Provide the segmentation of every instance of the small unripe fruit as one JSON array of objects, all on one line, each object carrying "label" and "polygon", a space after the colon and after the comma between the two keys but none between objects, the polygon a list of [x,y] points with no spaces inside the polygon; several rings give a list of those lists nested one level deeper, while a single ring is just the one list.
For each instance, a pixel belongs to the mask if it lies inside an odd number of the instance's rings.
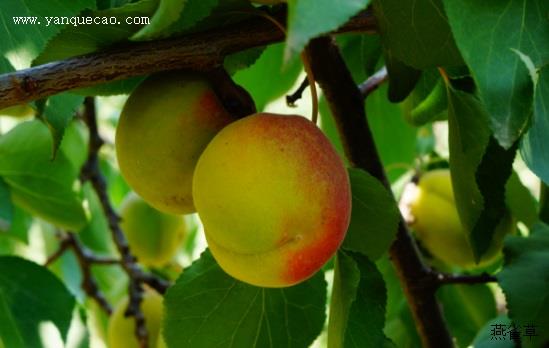
[{"label": "small unripe fruit", "polygon": [[130,248],[140,263],[150,267],[162,267],[174,257],[181,245],[186,235],[186,225],[183,217],[160,212],[149,205],[134,193],[130,193],[123,202],[120,211],[122,220],[120,225],[128,241]]},{"label": "small unripe fruit", "polygon": [[514,221],[508,213],[497,226],[491,247],[483,256],[478,264],[476,264],[471,247],[467,241],[466,230],[461,223],[455,203],[450,171],[446,169],[440,169],[425,173],[420,179],[409,206],[412,217],[412,227],[416,236],[427,250],[437,259],[451,266],[456,266],[466,269],[472,269],[485,266],[496,260],[500,256],[504,236],[514,230]]},{"label": "small unripe fruit", "polygon": [[[140,347],[135,334],[135,326],[136,324],[134,316],[125,317],[124,314],[128,306],[128,300],[126,297],[117,305],[109,321],[107,339],[109,348],[138,348]],[[149,346],[151,348],[159,348],[158,342],[162,340],[161,333],[161,325],[163,314],[163,297],[151,289],[146,289],[144,293],[141,305],[141,309],[144,315],[147,329]]]},{"label": "small unripe fruit", "polygon": [[24,118],[33,116],[37,113],[36,112],[32,107],[27,104],[20,104],[22,105],[17,105],[6,108],[0,110],[0,116],[4,115],[16,118]]},{"label": "small unripe fruit", "polygon": [[116,133],[116,151],[121,173],[128,183],[144,200],[157,209],[168,213],[179,214],[191,213],[195,211],[192,196],[192,179],[195,165],[204,148],[218,131],[233,120],[216,95],[207,80],[199,75],[180,72],[171,72],[151,76],[145,81],[131,94],[122,111]]},{"label": "small unripe fruit", "polygon": [[342,161],[329,141],[313,123],[301,116],[286,116],[262,113],[246,117],[224,128],[211,142],[202,155],[196,167],[193,188],[196,207],[203,223],[208,244],[213,256],[226,272],[239,280],[261,287],[285,287],[304,281],[317,271],[334,255],[344,238],[350,220],[351,200],[349,177]]}]

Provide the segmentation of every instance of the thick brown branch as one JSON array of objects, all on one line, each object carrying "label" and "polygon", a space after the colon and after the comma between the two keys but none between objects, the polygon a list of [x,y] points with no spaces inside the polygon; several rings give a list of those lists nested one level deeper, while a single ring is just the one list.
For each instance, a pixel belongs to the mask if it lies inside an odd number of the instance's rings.
[{"label": "thick brown branch", "polygon": [[145,323],[145,319],[140,307],[143,296],[143,283],[148,284],[162,294],[167,290],[169,284],[162,280],[144,272],[131,252],[126,238],[119,225],[120,219],[113,207],[108,196],[106,182],[99,168],[99,158],[98,153],[103,143],[98,131],[97,124],[94,100],[93,98],[86,98],[85,105],[84,119],[88,127],[90,135],[88,154],[88,158],[81,171],[81,181],[89,181],[92,185],[98,197],[108,222],[112,237],[121,257],[121,262],[122,267],[129,277],[129,304],[125,315],[134,317],[136,322],[136,334],[141,348],[147,348],[148,344],[148,335]]},{"label": "thick brown branch", "polygon": [[[345,148],[346,154],[351,164],[367,171],[381,181],[390,191],[390,188],[367,121],[361,93],[355,84],[336,45],[331,38],[323,37],[312,41],[307,49],[315,77],[323,90],[335,120]],[[429,281],[429,271],[423,264],[416,246],[407,230],[406,224],[401,219],[396,238],[390,249],[390,256],[401,281],[402,286],[414,317],[419,334],[426,348],[438,348],[453,347],[452,339],[444,320],[440,307],[435,298],[436,287],[433,282]]]},{"label": "thick brown branch", "polygon": [[[67,90],[92,86],[98,84],[167,70],[186,69],[205,71],[221,64],[226,55],[247,49],[282,41],[284,36],[280,29],[263,18],[254,18],[231,26],[182,37],[156,41],[130,44],[124,47],[118,46],[113,49],[78,57],[71,58],[42,65],[8,74],[0,75],[0,109],[50,96]],[[363,12],[344,25],[338,32],[374,32],[376,22],[370,12]],[[280,22],[285,22],[284,13],[272,14]]]}]

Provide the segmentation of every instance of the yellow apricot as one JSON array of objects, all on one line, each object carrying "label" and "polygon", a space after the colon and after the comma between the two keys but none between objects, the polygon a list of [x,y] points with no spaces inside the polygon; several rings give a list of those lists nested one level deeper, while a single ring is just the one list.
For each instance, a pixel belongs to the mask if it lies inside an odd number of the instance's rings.
[{"label": "yellow apricot", "polygon": [[207,80],[199,75],[181,72],[168,72],[149,77],[131,94],[122,111],[116,133],[116,151],[121,173],[131,187],[147,202],[160,211],[177,214],[191,213],[195,211],[192,196],[192,178],[195,165],[204,148],[218,131],[234,119],[226,111]]},{"label": "yellow apricot", "polygon": [[[139,344],[135,335],[135,317],[125,317],[124,314],[128,306],[128,300],[126,297],[117,305],[109,321],[107,337],[109,348],[139,348]],[[158,343],[161,329],[161,325],[163,314],[163,297],[153,290],[147,288],[144,293],[141,308],[145,318],[146,326],[149,338],[149,348],[156,348]]]},{"label": "yellow apricot", "polygon": [[454,198],[450,171],[446,169],[440,169],[427,172],[420,178],[415,195],[410,204],[410,210],[413,217],[412,226],[416,236],[430,253],[436,258],[449,265],[456,266],[466,269],[472,269],[488,265],[497,259],[500,255],[504,236],[514,230],[514,221],[510,215],[506,215],[496,229],[493,243],[489,249],[483,256],[477,265],[474,259],[473,252],[466,236],[467,232],[460,221]]},{"label": "yellow apricot", "polygon": [[134,193],[130,193],[124,200],[121,207],[121,216],[122,220],[120,225],[128,241],[130,248],[140,263],[151,267],[162,267],[173,258],[181,246],[186,234],[186,226],[184,217],[160,212],[149,205]]},{"label": "yellow apricot", "polygon": [[33,116],[37,113],[36,112],[32,107],[27,104],[23,104],[19,105],[16,105],[6,108],[0,110],[0,116],[8,116],[16,118],[24,118]]},{"label": "yellow apricot", "polygon": [[332,257],[342,242],[349,224],[351,205],[351,198],[348,174],[341,159],[329,141],[313,123],[301,116],[288,116],[260,113],[239,120],[229,125],[216,135],[203,153],[196,167],[193,188],[193,193],[198,213],[203,223],[208,244],[212,254],[222,268],[233,277],[256,286],[269,287],[281,287],[293,285],[310,277]]}]

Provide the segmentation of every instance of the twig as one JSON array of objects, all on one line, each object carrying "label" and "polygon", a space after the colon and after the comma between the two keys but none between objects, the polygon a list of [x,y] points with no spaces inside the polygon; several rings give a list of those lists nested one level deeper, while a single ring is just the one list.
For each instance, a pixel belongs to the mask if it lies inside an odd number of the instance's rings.
[{"label": "twig", "polygon": [[[323,90],[337,125],[347,157],[352,165],[367,171],[382,182],[390,190],[390,186],[385,173],[365,114],[363,97],[354,82],[337,47],[331,38],[323,37],[312,41],[308,47],[313,70],[317,80]],[[425,348],[440,348],[453,347],[453,342],[435,295],[437,285],[430,280],[429,271],[422,262],[419,252],[407,229],[406,223],[401,218],[396,238],[390,249],[390,256],[399,277],[406,296],[420,336]]]},{"label": "twig", "polygon": [[[365,82],[361,83],[358,87],[360,91],[364,98],[377,89],[383,83],[388,80],[387,70],[385,66],[368,78]],[[291,94],[286,96],[286,102],[289,107],[296,107],[295,102],[302,98],[305,89],[309,86],[309,82],[306,77],[295,92]]]},{"label": "twig", "polygon": [[121,256],[120,264],[129,277],[129,303],[125,315],[134,317],[136,322],[136,327],[135,332],[141,348],[147,348],[148,344],[148,335],[145,323],[145,319],[140,307],[143,296],[143,283],[148,284],[159,292],[164,293],[169,286],[168,283],[150,274],[145,273],[140,267],[136,259],[131,252],[126,238],[119,225],[120,219],[110,202],[107,192],[106,182],[100,170],[98,153],[103,143],[98,131],[97,124],[94,100],[93,98],[86,98],[85,105],[84,119],[88,127],[90,135],[88,154],[88,158],[81,171],[81,180],[90,182],[94,189],[98,197],[108,222],[112,237],[117,248]]},{"label": "twig", "polygon": [[497,277],[486,273],[484,273],[477,275],[448,274],[444,273],[433,272],[433,276],[438,284],[440,286],[448,284],[480,284],[492,282],[497,282]]},{"label": "twig", "polygon": [[51,265],[52,264],[64,254],[70,247],[70,243],[64,238],[60,237],[62,238],[60,244],[58,248],[53,254],[49,256],[44,264],[46,267]]},{"label": "twig", "polygon": [[[98,304],[108,315],[112,315],[112,308],[101,291],[97,283],[94,278],[90,267],[100,259],[90,256],[90,252],[79,243],[74,234],[69,232],[66,237],[66,238],[76,256],[82,272],[82,287],[90,298],[94,299]],[[111,262],[103,264],[114,264],[119,261],[113,259]]]},{"label": "twig", "polygon": [[305,77],[298,89],[293,93],[291,95],[287,95],[286,98],[286,102],[289,107],[294,107],[296,106],[295,102],[298,100],[302,98],[303,93],[305,90],[309,85],[309,81],[307,77]]},{"label": "twig", "polygon": [[[0,109],[14,105],[25,103],[50,96],[71,89],[87,87],[112,81],[150,74],[155,72],[179,69],[188,69],[205,71],[221,64],[227,55],[248,49],[282,41],[285,34],[264,18],[253,18],[227,27],[217,28],[201,33],[194,33],[189,36],[124,45],[118,45],[114,48],[100,52],[49,63],[7,74],[0,75]],[[365,10],[335,32],[375,32],[376,28],[375,20],[370,10]],[[279,11],[271,15],[281,22],[285,23],[285,11]]]},{"label": "twig", "polygon": [[368,97],[371,93],[377,89],[383,83],[388,80],[388,76],[386,67],[385,66],[371,76],[364,82],[358,86],[360,92],[364,98]]},{"label": "twig", "polygon": [[112,306],[109,304],[94,278],[91,269],[94,264],[103,265],[109,265],[118,264],[119,260],[107,257],[94,255],[90,250],[83,246],[74,234],[75,233],[59,233],[60,245],[57,251],[48,258],[45,264],[47,266],[49,265],[57,259],[64,253],[69,250],[73,251],[77,259],[82,275],[82,280],[81,287],[91,299],[95,300],[100,307],[110,316],[112,313]]}]

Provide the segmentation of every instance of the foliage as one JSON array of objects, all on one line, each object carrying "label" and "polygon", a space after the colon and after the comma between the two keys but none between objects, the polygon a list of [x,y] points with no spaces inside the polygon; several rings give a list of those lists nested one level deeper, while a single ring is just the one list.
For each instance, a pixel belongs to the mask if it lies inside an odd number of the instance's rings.
[{"label": "foliage", "polygon": [[[272,6],[251,3],[246,0],[16,0],[0,2],[0,75],[0,88],[0,99],[15,88],[16,95],[33,97],[33,80],[20,78],[23,69],[37,67],[46,72],[56,61],[126,48],[206,31],[219,31],[249,19],[285,18],[285,42],[246,48],[244,37],[237,52],[226,56],[223,65],[234,81],[250,92],[258,111],[310,115],[308,89],[291,109],[283,100],[301,84],[305,70],[300,55],[312,39],[337,30],[357,15],[375,18],[376,30],[333,35],[355,83],[359,85],[386,66],[388,75],[365,96],[364,106],[370,133],[360,133],[359,138],[371,137],[387,179],[358,168],[349,155],[365,150],[352,148],[340,121],[332,117],[331,95],[319,93],[320,128],[349,167],[353,206],[347,236],[333,259],[305,282],[286,288],[258,288],[233,279],[218,266],[207,248],[199,216],[185,215],[188,236],[173,258],[161,266],[135,265],[151,278],[171,285],[164,296],[163,334],[168,347],[419,347],[425,333],[418,332],[415,310],[402,286],[402,272],[392,266],[394,238],[401,238],[406,221],[413,236],[413,218],[399,213],[398,202],[421,174],[433,168],[450,168],[457,209],[477,261],[493,245],[496,226],[510,214],[518,232],[505,238],[503,261],[464,275],[476,282],[480,271],[496,278],[489,284],[439,284],[434,287],[446,324],[458,347],[511,347],[510,328],[520,326],[523,347],[545,347],[549,341],[549,218],[547,214],[549,175],[549,2],[545,0],[288,0]],[[112,82],[118,72],[109,70],[105,84],[75,89],[0,111],[0,348],[78,346],[105,342],[109,317],[100,300],[113,304],[127,297],[133,275],[121,266],[119,259],[125,245],[115,237],[121,200],[132,190],[119,172],[113,140],[123,103],[146,76],[136,76]],[[89,127],[87,97],[95,97],[100,135],[106,143],[94,155],[94,130]],[[434,272],[465,273],[455,265],[442,265],[420,245],[412,250],[431,262]],[[90,25],[54,22],[53,18],[75,18],[115,18],[116,23]],[[22,16],[35,16],[39,24],[15,24]],[[150,23],[128,24],[127,18],[150,18]],[[494,330],[501,326],[503,338],[494,344]],[[90,165],[98,165],[101,177],[95,177]],[[68,235],[78,243],[66,244]],[[154,100],[142,100],[143,108]]]}]

